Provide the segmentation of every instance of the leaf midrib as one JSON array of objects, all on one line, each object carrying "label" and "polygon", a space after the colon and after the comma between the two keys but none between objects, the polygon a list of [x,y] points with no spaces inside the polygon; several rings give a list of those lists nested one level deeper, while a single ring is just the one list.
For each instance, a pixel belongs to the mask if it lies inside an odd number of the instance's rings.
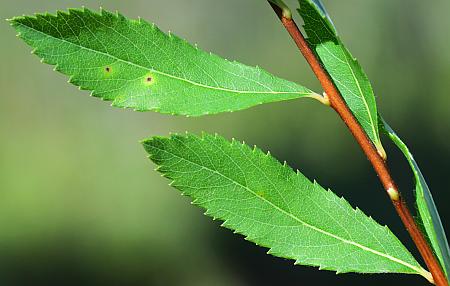
[{"label": "leaf midrib", "polygon": [[356,77],[351,66],[349,62],[348,55],[339,40],[339,46],[342,51],[344,54],[345,59],[346,63],[352,74],[352,76],[358,88],[358,90],[361,96],[362,101],[364,102],[365,108],[370,120],[371,125],[371,129],[376,140],[379,141],[379,136],[376,131],[374,125],[374,121],[364,94],[360,85],[359,81]]},{"label": "leaf midrib", "polygon": [[[374,125],[374,120],[370,111],[368,104],[361,87],[358,79],[357,79],[348,59],[348,55],[344,49],[344,48],[340,40],[335,36],[332,37],[334,37],[338,40],[338,44],[334,45],[338,46],[342,53],[345,60],[343,60],[339,58],[331,51],[330,51],[326,45],[321,45],[331,56],[343,62],[349,69],[352,75],[352,77],[354,81],[357,86],[360,97],[364,104],[365,108],[365,110],[368,116],[370,121],[371,131],[378,144],[379,140],[379,136],[376,131]],[[356,96],[358,96],[351,91],[351,89],[339,81],[337,82],[341,84],[342,85],[344,85],[346,89]],[[337,81],[336,80],[333,76],[333,81]],[[317,33],[313,32],[317,35],[318,37]]]},{"label": "leaf midrib", "polygon": [[[426,214],[422,213],[419,206],[419,211],[422,219],[427,221],[433,227],[429,228],[425,227],[433,247],[434,248],[439,260],[444,271],[447,276],[450,274],[450,258],[448,254],[450,251],[448,247],[448,243],[445,243],[446,239],[445,233],[442,228],[442,223],[437,215],[437,221],[433,221],[433,216],[430,208],[428,208],[428,203],[425,197],[425,189],[427,189],[431,196],[431,193],[425,181],[418,165],[408,147],[392,129],[382,118],[384,125],[389,136],[405,156],[413,172],[416,183],[416,204],[420,206],[419,197],[422,197],[425,202],[426,208],[425,210]],[[437,229],[441,229],[444,237],[439,237],[438,234]]]},{"label": "leaf midrib", "polygon": [[[334,53],[330,51],[326,45],[320,44],[316,44],[322,46],[331,56],[344,63],[345,63],[351,72],[353,80],[357,86],[360,97],[364,104],[366,112],[369,118],[371,127],[371,131],[373,135],[378,144],[380,140],[379,135],[376,131],[374,123],[375,121],[372,115],[366,99],[363,92],[358,79],[357,79],[349,61],[349,56],[351,56],[342,43],[336,32],[329,31],[328,25],[324,24],[322,26],[329,32],[331,36],[337,40],[338,44],[335,44],[335,46],[338,46],[342,53],[345,60],[343,60],[335,55]],[[319,33],[318,35],[315,30],[311,29],[310,32],[313,32],[316,36],[322,40],[323,36],[322,38]],[[349,90],[353,95],[358,96],[352,92],[350,88],[343,84],[338,81],[340,84],[345,86],[347,90]],[[337,80],[333,78],[333,82]],[[319,16],[321,13],[318,10]],[[327,21],[327,19],[324,20]]]},{"label": "leaf midrib", "polygon": [[207,170],[220,176],[242,188],[250,192],[251,194],[272,206],[278,210],[292,219],[309,228],[325,235],[333,238],[340,241],[357,247],[361,249],[395,262],[407,267],[413,270],[420,275],[427,277],[426,271],[423,269],[412,265],[400,259],[384,253],[378,251],[352,241],[346,239],[334,234],[309,224],[292,214],[268,200],[260,196],[258,196],[256,192],[227,176],[217,171],[199,164],[195,162],[168,151],[167,150],[152,146],[153,148],[171,155],[177,158],[193,164],[205,170]]},{"label": "leaf midrib", "polygon": [[203,84],[184,78],[180,77],[143,66],[123,59],[110,54],[80,45],[45,33],[37,29],[15,21],[16,24],[36,32],[43,35],[63,42],[80,48],[88,51],[100,54],[106,56],[110,58],[141,69],[152,72],[191,84],[200,87],[208,89],[228,92],[242,94],[291,94],[306,95],[314,93],[312,92],[298,92],[276,91],[258,91],[236,90],[219,87],[215,87]]}]

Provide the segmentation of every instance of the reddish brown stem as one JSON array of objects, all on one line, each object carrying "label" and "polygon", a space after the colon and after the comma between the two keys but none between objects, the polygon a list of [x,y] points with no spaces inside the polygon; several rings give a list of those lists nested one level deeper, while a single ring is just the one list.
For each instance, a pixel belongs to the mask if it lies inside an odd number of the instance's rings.
[{"label": "reddish brown stem", "polygon": [[336,111],[347,126],[366,155],[373,167],[390,198],[396,210],[432,275],[435,284],[439,286],[449,286],[449,285],[440,265],[433,253],[428,243],[421,232],[405,202],[401,196],[386,164],[385,160],[381,157],[376,148],[371,141],[348,107],[329,75],[322,66],[320,61],[310,47],[296,24],[292,19],[284,17],[280,8],[274,4],[270,3],[288,32],[305,58],[320,82],[329,100],[331,107]]}]

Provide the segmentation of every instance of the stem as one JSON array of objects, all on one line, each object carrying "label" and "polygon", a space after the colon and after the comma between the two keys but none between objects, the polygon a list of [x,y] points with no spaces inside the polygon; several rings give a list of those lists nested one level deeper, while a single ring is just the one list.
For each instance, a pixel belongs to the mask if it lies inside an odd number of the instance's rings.
[{"label": "stem", "polygon": [[272,2],[269,2],[290,35],[305,58],[321,84],[329,100],[330,105],[338,114],[344,122],[366,155],[373,167],[403,223],[425,262],[433,278],[428,275],[421,274],[427,279],[438,286],[449,286],[447,279],[423,234],[422,234],[404,200],[401,196],[383,157],[378,153],[376,148],[371,141],[348,107],[329,75],[322,66],[320,61],[310,47],[296,24],[292,18],[287,18],[283,16],[282,9]]}]

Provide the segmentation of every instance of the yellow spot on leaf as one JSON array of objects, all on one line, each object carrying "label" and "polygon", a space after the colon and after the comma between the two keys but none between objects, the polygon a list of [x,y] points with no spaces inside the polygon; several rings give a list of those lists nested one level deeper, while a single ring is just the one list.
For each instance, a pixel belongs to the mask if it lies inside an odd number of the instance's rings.
[{"label": "yellow spot on leaf", "polygon": [[112,75],[115,70],[111,65],[107,65],[109,66],[104,66],[102,69],[103,75],[107,77],[113,76]]},{"label": "yellow spot on leaf", "polygon": [[145,86],[150,86],[154,84],[155,82],[155,78],[153,74],[149,73],[147,74],[143,77],[143,81]]},{"label": "yellow spot on leaf", "polygon": [[259,191],[256,193],[259,197],[264,198],[265,197],[265,193],[263,191]]}]

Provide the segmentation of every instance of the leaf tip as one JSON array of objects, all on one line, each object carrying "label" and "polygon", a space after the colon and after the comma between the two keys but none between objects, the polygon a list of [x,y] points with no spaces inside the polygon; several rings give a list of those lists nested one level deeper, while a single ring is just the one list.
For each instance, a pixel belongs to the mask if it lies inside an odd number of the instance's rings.
[{"label": "leaf tip", "polygon": [[25,15],[21,15],[23,16],[14,16],[13,18],[5,19],[10,25],[14,27],[18,25],[21,21],[25,20],[27,16]]},{"label": "leaf tip", "polygon": [[147,144],[151,142],[152,141],[152,137],[148,137],[150,138],[145,138],[138,141],[139,143],[145,145],[143,144]]},{"label": "leaf tip", "polygon": [[6,18],[5,21],[9,23],[11,25],[13,25],[13,23],[15,20],[14,21],[15,17],[12,18]]}]

